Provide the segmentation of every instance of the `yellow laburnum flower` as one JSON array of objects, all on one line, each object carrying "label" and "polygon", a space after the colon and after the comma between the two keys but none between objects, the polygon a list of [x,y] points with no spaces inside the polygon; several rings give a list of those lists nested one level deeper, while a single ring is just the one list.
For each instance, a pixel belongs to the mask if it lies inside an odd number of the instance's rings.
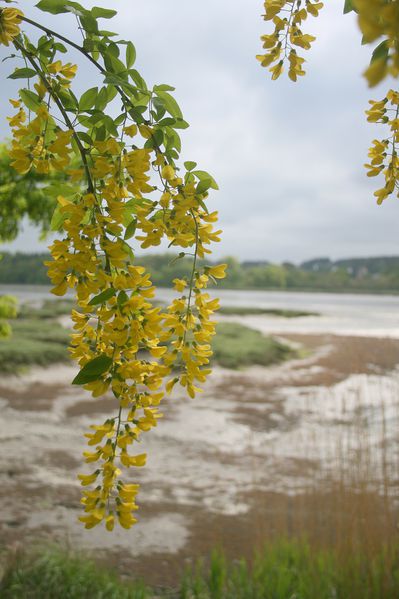
[{"label": "yellow laburnum flower", "polygon": [[373,61],[364,73],[364,75],[368,82],[370,88],[376,85],[385,78],[388,72],[388,65],[386,59],[380,58]]},{"label": "yellow laburnum flower", "polygon": [[73,65],[72,63],[65,63],[67,64],[63,65],[60,71],[63,76],[67,79],[71,79],[75,77],[77,70],[77,65]]},{"label": "yellow laburnum flower", "polygon": [[133,466],[137,467],[141,467],[145,466],[146,462],[147,455],[145,454],[141,454],[134,456],[129,456],[126,452],[122,450],[120,457],[121,462],[124,466],[129,467]]},{"label": "yellow laburnum flower", "polygon": [[167,165],[163,167],[161,173],[163,178],[167,180],[168,181],[170,181],[175,178],[175,171],[171,165]]},{"label": "yellow laburnum flower", "polygon": [[201,289],[207,286],[208,280],[209,282],[209,278],[206,274],[202,274],[196,278],[195,286],[197,289]]},{"label": "yellow laburnum flower", "polygon": [[153,129],[147,125],[146,125],[142,124],[144,125],[139,125],[139,129],[141,136],[145,139],[150,139],[153,133]]},{"label": "yellow laburnum flower", "polygon": [[19,10],[14,8],[4,8],[0,10],[0,44],[8,46],[16,36],[20,33],[20,29],[19,24],[24,14]]},{"label": "yellow laburnum flower", "polygon": [[185,280],[176,278],[174,280],[173,278],[174,289],[180,293],[183,292],[187,285],[187,283]]},{"label": "yellow laburnum flower", "polygon": [[167,347],[165,346],[159,346],[157,347],[153,347],[149,349],[150,353],[152,356],[157,358],[160,357],[166,353],[167,349]]},{"label": "yellow laburnum flower", "polygon": [[61,296],[65,295],[66,292],[68,288],[68,285],[66,280],[64,280],[58,285],[57,285],[51,289],[51,293],[55,294],[53,295]]},{"label": "yellow laburnum flower", "polygon": [[99,472],[97,469],[97,471],[90,475],[78,475],[79,480],[80,480],[82,485],[84,486],[89,485],[96,481],[96,480],[98,476]]},{"label": "yellow laburnum flower", "polygon": [[106,530],[111,532],[114,528],[115,523],[115,519],[113,514],[111,514],[106,517],[105,522]]},{"label": "yellow laburnum flower", "polygon": [[88,463],[94,462],[99,460],[101,457],[101,450],[94,452],[83,452],[83,456],[85,457],[85,461]]},{"label": "yellow laburnum flower", "polygon": [[130,529],[132,525],[136,523],[137,521],[130,513],[122,512],[118,512],[118,519],[121,526],[126,529]]},{"label": "yellow laburnum flower", "polygon": [[227,267],[227,264],[219,264],[221,265],[214,266],[207,269],[207,274],[214,277],[214,278],[221,279],[226,277],[226,273],[225,271]]},{"label": "yellow laburnum flower", "polygon": [[78,520],[84,523],[86,529],[90,529],[93,528],[101,522],[101,519],[98,519],[92,515],[87,515],[89,516],[80,516]]},{"label": "yellow laburnum flower", "polygon": [[269,69],[269,70],[272,74],[272,80],[276,80],[281,74],[283,71],[283,62],[281,59],[281,61]]},{"label": "yellow laburnum flower", "polygon": [[138,129],[137,125],[133,124],[126,127],[125,126],[123,130],[129,137],[133,137],[138,134]]},{"label": "yellow laburnum flower", "polygon": [[176,377],[167,382],[165,388],[167,393],[170,394],[179,379]]}]

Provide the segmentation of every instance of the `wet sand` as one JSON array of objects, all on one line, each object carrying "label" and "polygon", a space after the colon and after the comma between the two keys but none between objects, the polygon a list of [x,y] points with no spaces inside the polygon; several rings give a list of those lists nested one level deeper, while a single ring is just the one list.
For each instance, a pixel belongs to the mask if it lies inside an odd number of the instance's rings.
[{"label": "wet sand", "polygon": [[[88,532],[78,524],[80,488],[75,476],[82,468],[81,454],[85,447],[84,434],[91,423],[100,423],[116,410],[112,398],[93,400],[84,390],[69,386],[76,370],[73,366],[63,365],[34,370],[22,377],[3,378],[0,384],[0,492],[3,509],[0,514],[0,536],[4,549],[17,541],[25,545],[54,540],[71,547],[87,549],[108,563],[114,563],[122,574],[143,576],[155,584],[173,584],[183,567],[197,556],[207,556],[213,547],[223,545],[233,557],[250,554],[265,538],[265,526],[270,535],[282,514],[306,512],[303,499],[318,480],[333,484],[339,451],[345,438],[355,448],[363,442],[361,431],[367,429],[369,447],[380,447],[383,426],[388,469],[392,467],[392,482],[398,478],[394,471],[398,451],[399,389],[399,339],[345,337],[328,334],[311,335],[284,333],[282,338],[304,349],[304,357],[268,368],[254,367],[241,371],[216,368],[203,393],[192,401],[178,393],[163,405],[164,416],[156,429],[144,436],[140,451],[148,451],[148,466],[134,476],[141,483],[139,523],[129,531],[117,530],[111,535],[99,527]],[[381,465],[370,460],[371,487],[365,490],[379,501],[378,488]],[[350,453],[344,460],[344,467],[350,467]],[[323,505],[317,499],[313,496],[313,505]]]}]

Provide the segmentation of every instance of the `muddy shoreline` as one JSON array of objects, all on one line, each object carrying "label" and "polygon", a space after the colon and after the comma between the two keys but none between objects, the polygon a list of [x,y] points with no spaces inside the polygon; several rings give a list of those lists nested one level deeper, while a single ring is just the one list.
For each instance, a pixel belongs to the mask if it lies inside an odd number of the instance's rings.
[{"label": "muddy shoreline", "polygon": [[[95,400],[79,388],[69,386],[75,371],[73,366],[65,365],[33,370],[23,377],[3,378],[0,384],[0,491],[3,508],[0,513],[0,538],[4,550],[16,543],[27,545],[55,541],[75,549],[82,548],[115,565],[122,574],[142,576],[154,584],[172,585],[186,564],[219,545],[226,547],[231,556],[249,555],[268,535],[300,527],[298,513],[306,519],[328,503],[314,482],[325,481],[324,488],[334,489],[337,453],[345,438],[352,443],[361,442],[359,422],[367,422],[370,432],[370,446],[379,446],[381,401],[388,419],[386,438],[388,458],[398,454],[397,425],[399,421],[399,339],[312,334],[283,333],[281,338],[305,349],[304,357],[268,368],[254,367],[239,371],[216,368],[201,397],[189,401],[179,394],[163,406],[164,418],[139,449],[149,453],[149,465],[134,478],[141,483],[139,523],[129,531],[118,531],[111,535],[102,529],[84,530],[76,520],[79,513],[80,488],[75,475],[81,469],[81,453],[85,447],[83,435],[90,423],[101,421],[114,411],[115,403],[111,398]],[[371,464],[370,488],[365,490],[378,502],[379,466]]]}]

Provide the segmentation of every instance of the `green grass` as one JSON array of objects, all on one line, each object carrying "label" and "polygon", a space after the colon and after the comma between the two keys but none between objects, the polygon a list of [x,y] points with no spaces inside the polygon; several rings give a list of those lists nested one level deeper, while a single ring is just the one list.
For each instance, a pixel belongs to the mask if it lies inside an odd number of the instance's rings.
[{"label": "green grass", "polygon": [[35,307],[27,303],[21,305],[18,314],[18,318],[23,319],[45,319],[56,318],[70,313],[72,308],[76,306],[76,302],[70,299],[58,299],[54,300],[50,299],[51,300],[45,300],[40,307]]},{"label": "green grass", "polygon": [[213,553],[208,569],[199,566],[184,578],[179,599],[397,599],[399,595],[399,558],[388,551],[381,551],[371,558],[362,553],[338,555],[331,551],[312,551],[306,542],[292,541],[278,541],[267,547],[257,555],[251,568],[244,560],[228,565],[222,553]]},{"label": "green grass", "polygon": [[71,556],[53,548],[35,556],[18,556],[8,564],[0,585],[0,598],[5,599],[148,599],[154,595],[148,595],[144,586],[140,583],[132,584],[121,582],[116,575],[102,567],[98,567],[95,563],[86,557],[78,555]]},{"label": "green grass", "polygon": [[239,324],[226,322],[217,324],[217,333],[213,340],[212,345],[214,353],[214,361],[225,367],[235,369],[252,365],[257,365],[268,366],[296,356],[296,352],[291,348],[272,337],[264,336],[261,332]]},{"label": "green grass", "polygon": [[213,552],[206,566],[201,561],[180,580],[176,580],[175,590],[150,589],[140,582],[123,581],[110,571],[97,565],[83,554],[74,556],[56,549],[51,549],[35,555],[15,556],[9,560],[0,583],[0,598],[5,599],[153,599],[157,598],[182,599],[397,599],[399,595],[399,567],[398,554],[393,550],[379,550],[371,557],[361,553],[353,554],[341,554],[326,550],[311,550],[307,542],[296,540],[279,540],[270,544],[257,554],[250,566],[244,559],[229,563],[221,552]]},{"label": "green grass", "polygon": [[45,366],[54,363],[68,360],[67,346],[69,341],[69,332],[56,322],[37,319],[28,319],[22,318],[12,321],[12,334],[10,338],[0,340],[0,372],[7,373],[16,373],[25,367],[35,365]]},{"label": "green grass", "polygon": [[291,318],[311,316],[320,316],[320,314],[316,312],[302,311],[298,310],[284,309],[271,308],[271,309],[251,307],[243,307],[245,306],[237,307],[228,306],[224,307],[222,306],[219,311],[219,313],[227,315],[266,315],[277,316],[287,318]]}]

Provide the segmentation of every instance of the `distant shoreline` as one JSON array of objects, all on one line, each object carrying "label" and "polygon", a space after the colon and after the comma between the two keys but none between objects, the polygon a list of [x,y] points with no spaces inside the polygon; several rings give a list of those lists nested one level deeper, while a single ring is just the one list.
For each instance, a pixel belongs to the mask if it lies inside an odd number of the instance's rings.
[{"label": "distant shoreline", "polygon": [[[228,286],[218,287],[211,287],[211,291],[237,291],[287,293],[300,293],[319,294],[354,295],[399,296],[399,290],[389,289],[354,289],[350,288],[344,289],[303,288],[286,288],[272,287],[268,288],[252,287],[226,287]],[[0,295],[3,288],[39,288],[43,290],[47,289],[50,297],[57,298],[50,293],[51,285],[31,283],[6,283],[0,282]],[[165,289],[172,290],[173,286],[158,285],[154,284],[157,289]]]}]

